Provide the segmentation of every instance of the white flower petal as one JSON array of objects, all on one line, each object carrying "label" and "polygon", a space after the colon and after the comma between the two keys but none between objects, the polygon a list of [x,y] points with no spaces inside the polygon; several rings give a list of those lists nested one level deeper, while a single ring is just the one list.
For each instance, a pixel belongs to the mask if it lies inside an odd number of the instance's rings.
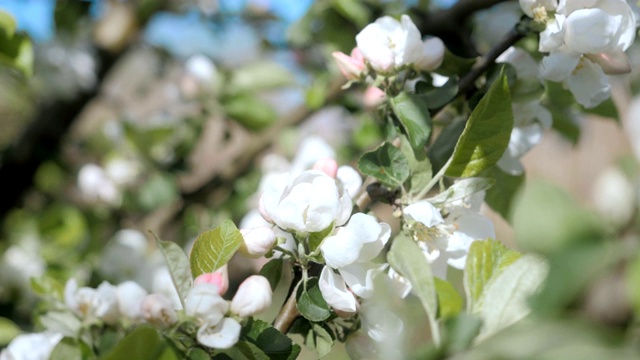
[{"label": "white flower petal", "polygon": [[576,99],[576,101],[587,108],[591,108],[596,106],[610,97],[610,85],[606,76],[601,67],[595,64],[586,58],[582,58],[581,62],[572,75],[568,78],[567,82],[569,89]]},{"label": "white flower petal", "polygon": [[344,267],[339,270],[342,277],[351,290],[357,295],[363,298],[370,298],[373,294],[374,286],[373,277],[387,268],[387,264],[365,263],[355,263]]},{"label": "white flower petal", "polygon": [[325,266],[322,271],[318,283],[323,297],[327,303],[334,309],[347,312],[357,312],[357,302],[355,296],[347,288],[343,279],[339,274],[335,274],[329,267]]},{"label": "white flower petal", "polygon": [[201,344],[208,347],[218,349],[227,349],[232,347],[238,342],[241,330],[241,325],[235,320],[231,318],[225,318],[215,325],[205,324],[200,327],[197,333],[197,341]]},{"label": "white flower petal", "polygon": [[572,73],[580,61],[580,56],[566,53],[555,52],[543,58],[541,64],[540,74],[542,78],[553,81],[559,82],[568,78]]},{"label": "white flower petal", "polygon": [[578,53],[599,53],[616,47],[616,37],[622,22],[622,16],[611,16],[597,8],[590,9],[582,9],[572,12],[567,18],[564,24],[565,32],[565,43],[568,48]]},{"label": "white flower petal", "polygon": [[430,202],[426,201],[419,201],[404,208],[403,212],[405,216],[409,219],[414,221],[419,222],[428,227],[432,227],[443,222],[444,221],[441,214],[439,210],[433,206]]}]

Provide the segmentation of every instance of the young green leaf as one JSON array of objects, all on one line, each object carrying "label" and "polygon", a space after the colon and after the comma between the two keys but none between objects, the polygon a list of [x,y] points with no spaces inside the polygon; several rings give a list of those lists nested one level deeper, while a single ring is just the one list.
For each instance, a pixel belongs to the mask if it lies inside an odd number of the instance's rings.
[{"label": "young green leaf", "polygon": [[524,174],[515,176],[506,173],[496,166],[493,166],[484,173],[482,174],[494,180],[495,180],[495,185],[488,189],[485,197],[485,201],[491,208],[502,216],[506,221],[511,221],[511,210],[514,198],[517,192],[524,184],[525,178]]},{"label": "young green leaf", "polygon": [[508,248],[498,241],[491,239],[481,241],[475,241],[471,244],[467,258],[464,274],[464,285],[467,296],[467,307],[470,313],[478,313],[482,307],[482,297],[489,282],[511,264],[520,258],[521,254]]},{"label": "young green leaf", "polygon": [[429,199],[430,202],[436,206],[442,205],[446,203],[450,203],[457,200],[463,199],[475,193],[486,190],[492,187],[494,183],[493,179],[477,177],[479,178],[470,178],[462,179],[456,182],[445,191]]},{"label": "young green leaf", "polygon": [[269,282],[272,290],[275,290],[280,281],[283,271],[284,260],[280,258],[276,258],[271,260],[264,265],[259,272],[259,274],[265,277]]},{"label": "young green leaf", "polygon": [[226,90],[230,93],[236,94],[239,93],[254,93],[258,91],[276,88],[293,84],[295,80],[293,74],[284,67],[275,62],[269,61],[263,61],[259,62],[255,62],[249,65],[240,68],[233,72],[233,75],[229,81]]},{"label": "young green leaf", "polygon": [[432,168],[431,163],[425,152],[421,149],[416,151],[411,146],[405,136],[400,136],[401,142],[401,150],[408,162],[410,170],[409,185],[408,183],[409,192],[413,195],[418,193],[432,180]]},{"label": "young green leaf", "polygon": [[458,292],[450,282],[434,277],[435,285],[438,301],[439,318],[447,318],[455,316],[462,310],[463,300]]},{"label": "young green leaf", "polygon": [[422,149],[426,144],[431,133],[432,124],[430,114],[425,102],[420,96],[407,92],[403,92],[391,99],[390,103],[393,110],[403,128],[404,132],[407,136],[411,145],[415,149]]},{"label": "young green leaf", "polygon": [[318,279],[314,277],[307,279],[306,288],[301,283],[298,287],[296,297],[296,305],[300,314],[310,321],[317,322],[324,321],[331,315],[331,311],[328,305],[322,296],[321,292],[318,285]]},{"label": "young green leaf", "polygon": [[[394,238],[390,251],[387,255],[387,259],[390,265],[410,282],[412,286],[412,291],[420,300],[429,318],[433,336],[437,340],[437,327],[436,318],[438,307],[436,288],[430,265],[427,261],[420,248],[410,237],[403,233]],[[438,343],[439,339],[434,342]]]},{"label": "young green leaf", "polygon": [[194,278],[204,273],[211,273],[227,263],[235,253],[242,243],[243,239],[242,235],[231,220],[226,220],[216,228],[205,232],[198,236],[191,251],[190,257],[191,273]]},{"label": "young green leaf", "polygon": [[456,97],[458,90],[458,78],[454,75],[443,85],[440,87],[434,87],[429,85],[424,81],[416,83],[416,91],[424,101],[426,105],[429,109],[438,109],[444,106],[450,102]]},{"label": "young green leaf", "polygon": [[9,319],[8,318],[0,317],[0,347],[3,347],[13,340],[13,339],[22,332],[19,326]]},{"label": "young green leaf", "polygon": [[264,101],[253,95],[247,94],[241,94],[225,100],[223,104],[226,114],[231,118],[247,128],[251,130],[261,130],[266,128],[275,122],[278,116],[273,107]]},{"label": "young green leaf", "polygon": [[0,62],[19,70],[26,76],[31,76],[33,71],[34,55],[33,46],[28,36],[21,33],[15,33],[10,37],[4,34],[0,33]]},{"label": "young green leaf", "polygon": [[178,360],[183,358],[174,351],[170,344],[156,329],[146,325],[141,325],[136,328],[118,343],[112,351],[102,358],[104,360],[117,360],[126,359],[149,360],[163,359],[164,360]]},{"label": "young green leaf", "polygon": [[479,337],[484,338],[520,320],[528,315],[531,310],[527,303],[528,298],[537,291],[547,274],[548,267],[546,263],[534,255],[526,254],[509,266],[492,280],[484,292],[484,305],[481,309],[480,314],[483,321],[483,327]]},{"label": "young green leaf", "polygon": [[0,10],[0,31],[4,33],[7,38],[12,38],[15,33],[17,25],[16,21],[10,13]]},{"label": "young green leaf", "polygon": [[495,164],[501,157],[508,145],[513,124],[513,117],[510,92],[504,70],[499,77],[493,83],[490,88],[470,115],[464,130],[457,143],[453,155],[453,159],[446,172],[446,176],[461,177],[472,177]]},{"label": "young green leaf", "polygon": [[244,326],[242,330],[241,338],[254,344],[271,359],[278,360],[291,360],[296,359],[301,350],[299,345],[293,343],[291,339],[274,328],[267,323],[258,319],[250,318]]},{"label": "young green leaf", "polygon": [[363,174],[371,176],[377,179],[385,185],[393,189],[402,184],[410,175],[409,163],[401,150],[386,142],[372,151],[366,153],[358,160],[358,167]]},{"label": "young green leaf", "polygon": [[184,308],[184,300],[193,285],[193,280],[190,268],[189,258],[180,246],[173,242],[169,241],[163,241],[156,237],[156,242],[164,257],[168,267],[174,285],[179,295],[181,302]]}]

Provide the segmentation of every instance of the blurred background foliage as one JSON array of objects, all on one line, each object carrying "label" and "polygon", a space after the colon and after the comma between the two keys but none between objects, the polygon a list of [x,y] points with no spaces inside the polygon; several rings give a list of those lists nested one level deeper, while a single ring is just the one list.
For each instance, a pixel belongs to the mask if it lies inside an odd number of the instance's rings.
[{"label": "blurred background foliage", "polygon": [[[470,13],[459,13],[456,6],[473,0],[394,0],[220,0],[160,1],[1,0],[0,5],[0,209],[0,346],[7,344],[20,328],[31,330],[37,296],[61,290],[67,278],[80,274],[93,287],[101,281],[150,276],[153,270],[131,267],[136,262],[159,266],[150,231],[185,246],[197,235],[229,218],[238,223],[255,204],[261,174],[278,167],[266,155],[275,153],[292,160],[302,139],[317,135],[334,147],[341,162],[353,164],[357,157],[383,140],[375,106],[358,86],[342,91],[344,80],[331,60],[331,51],[349,52],[355,44],[354,37],[364,26],[382,15],[411,14],[424,34],[441,36],[454,56],[472,57],[489,49],[500,27],[480,25],[493,14],[501,16],[500,25],[509,28],[515,1],[485,1]],[[498,214],[492,217],[503,226],[500,240],[522,251],[538,253],[550,261],[549,275],[541,291],[531,299],[533,316],[483,342],[466,354],[478,321],[459,314],[445,321],[445,346],[439,350],[421,344],[419,339],[407,339],[417,358],[453,356],[466,359],[565,359],[578,354],[584,359],[634,358],[640,345],[638,318],[640,311],[640,216],[638,211],[640,180],[637,158],[629,154],[639,138],[632,134],[622,157],[606,167],[599,157],[606,149],[592,149],[585,162],[592,174],[610,174],[595,191],[608,194],[604,200],[585,200],[586,191],[575,193],[577,200],[554,184],[528,181],[513,212],[502,214],[513,226],[513,231]],[[554,115],[554,139],[557,152],[571,152],[590,138],[594,127],[562,98],[562,89],[550,88],[542,95]],[[620,113],[624,124],[639,116],[627,110],[639,83],[637,70],[629,77],[615,79],[618,91],[608,108],[595,111],[605,117]],[[142,233],[145,256],[128,264],[113,262],[128,244],[137,244]],[[260,267],[247,259],[237,259],[229,266],[236,283]],[[425,329],[425,316],[413,298],[413,305],[403,310],[410,328]],[[531,154],[525,165],[550,164],[555,158]],[[638,46],[629,51],[633,64],[640,63]],[[151,288],[153,280],[137,279]]]}]

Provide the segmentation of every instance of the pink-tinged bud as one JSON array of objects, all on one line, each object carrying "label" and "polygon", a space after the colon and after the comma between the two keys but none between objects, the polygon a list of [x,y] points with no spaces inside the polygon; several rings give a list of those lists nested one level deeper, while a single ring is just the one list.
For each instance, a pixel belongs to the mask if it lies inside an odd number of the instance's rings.
[{"label": "pink-tinged bud", "polygon": [[141,312],[144,319],[150,324],[161,327],[168,327],[176,323],[178,319],[176,312],[173,308],[169,299],[161,294],[150,294],[143,299],[141,305]]},{"label": "pink-tinged bud", "polygon": [[370,87],[363,93],[363,102],[366,108],[375,108],[380,105],[384,103],[386,99],[386,93],[379,88],[375,87]]},{"label": "pink-tinged bud", "polygon": [[263,197],[262,195],[259,200],[258,207],[259,212],[260,214],[265,220],[266,221],[270,223],[274,223],[272,219],[266,211],[264,206],[264,202]]},{"label": "pink-tinged bud", "polygon": [[263,226],[264,227],[259,227],[247,229],[241,229],[240,231],[243,236],[244,241],[239,249],[240,253],[248,257],[255,258],[260,258],[270,251],[274,246],[276,242],[276,236],[273,230],[269,227]]},{"label": "pink-tinged bud", "polygon": [[319,160],[314,164],[313,169],[314,170],[319,170],[323,172],[329,176],[335,179],[337,174],[338,166],[338,165],[335,159],[331,158],[325,158]]},{"label": "pink-tinged bud", "polygon": [[631,72],[631,66],[628,57],[625,52],[621,51],[612,51],[608,52],[604,52],[596,54],[587,54],[586,57],[593,62],[599,65],[603,70],[605,74],[612,75],[625,74]]},{"label": "pink-tinged bud", "polygon": [[225,265],[216,271],[212,273],[205,273],[198,276],[194,281],[194,286],[198,284],[207,283],[211,284],[216,285],[218,290],[218,294],[222,296],[228,290],[229,284],[228,273],[227,266]]},{"label": "pink-tinged bud", "polygon": [[352,56],[350,56],[338,51],[332,53],[332,57],[333,56],[341,72],[347,79],[352,80],[356,80],[360,78],[365,72],[366,68],[362,54],[356,47],[352,52]]},{"label": "pink-tinged bud", "polygon": [[253,275],[244,280],[240,285],[231,303],[231,312],[232,312],[242,317],[246,317],[258,314],[266,309],[271,305],[272,299],[272,291],[269,282],[265,277],[258,275]]}]

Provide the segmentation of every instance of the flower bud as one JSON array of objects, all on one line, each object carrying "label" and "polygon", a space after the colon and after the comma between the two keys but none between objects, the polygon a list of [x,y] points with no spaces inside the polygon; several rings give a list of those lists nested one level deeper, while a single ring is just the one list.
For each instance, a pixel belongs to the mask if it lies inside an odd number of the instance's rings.
[{"label": "flower bud", "polygon": [[349,80],[356,80],[360,78],[364,73],[366,68],[363,56],[359,49],[357,47],[352,50],[351,57],[339,51],[333,52],[332,54],[342,74]]},{"label": "flower bud", "polygon": [[194,286],[188,293],[185,299],[185,311],[187,315],[195,317],[204,323],[208,323],[214,325],[219,323],[227,312],[229,308],[229,303],[219,295],[217,286],[209,283],[201,283]]},{"label": "flower bud", "polygon": [[276,242],[276,236],[273,230],[269,227],[261,226],[263,227],[259,227],[248,229],[241,229],[240,232],[242,233],[244,241],[239,250],[245,256],[253,258],[259,258],[263,256],[273,248]]},{"label": "flower bud", "polygon": [[386,95],[384,91],[377,87],[370,87],[365,90],[362,99],[364,106],[370,109],[376,108],[378,106],[384,103],[386,99]]},{"label": "flower bud", "polygon": [[338,167],[336,160],[332,158],[325,158],[319,160],[314,164],[313,169],[314,170],[319,170],[323,172],[333,178],[336,178]]},{"label": "flower bud", "polygon": [[631,72],[631,65],[628,57],[624,51],[611,51],[607,52],[603,52],[595,54],[587,54],[586,57],[593,62],[599,65],[602,69],[604,73],[610,75],[614,75],[625,74]]},{"label": "flower bud", "polygon": [[197,333],[197,342],[209,348],[222,349],[226,349],[230,348],[238,342],[241,330],[241,326],[235,319],[229,318],[225,318],[215,325],[209,324],[205,324],[201,327],[199,329]]},{"label": "flower bud", "polygon": [[176,323],[178,319],[175,310],[171,307],[171,302],[168,298],[161,294],[150,294],[143,299],[141,305],[141,311],[143,318],[149,323],[161,327],[168,327]]},{"label": "flower bud", "polygon": [[272,297],[272,291],[269,282],[265,277],[258,275],[254,275],[247,278],[240,286],[231,303],[231,311],[236,314],[243,317],[251,316],[259,313],[265,310],[271,305]]},{"label": "flower bud", "polygon": [[228,273],[227,266],[225,265],[216,271],[212,273],[205,273],[198,276],[194,281],[194,285],[205,283],[216,285],[218,290],[218,294],[222,296],[228,290],[229,284]]}]

